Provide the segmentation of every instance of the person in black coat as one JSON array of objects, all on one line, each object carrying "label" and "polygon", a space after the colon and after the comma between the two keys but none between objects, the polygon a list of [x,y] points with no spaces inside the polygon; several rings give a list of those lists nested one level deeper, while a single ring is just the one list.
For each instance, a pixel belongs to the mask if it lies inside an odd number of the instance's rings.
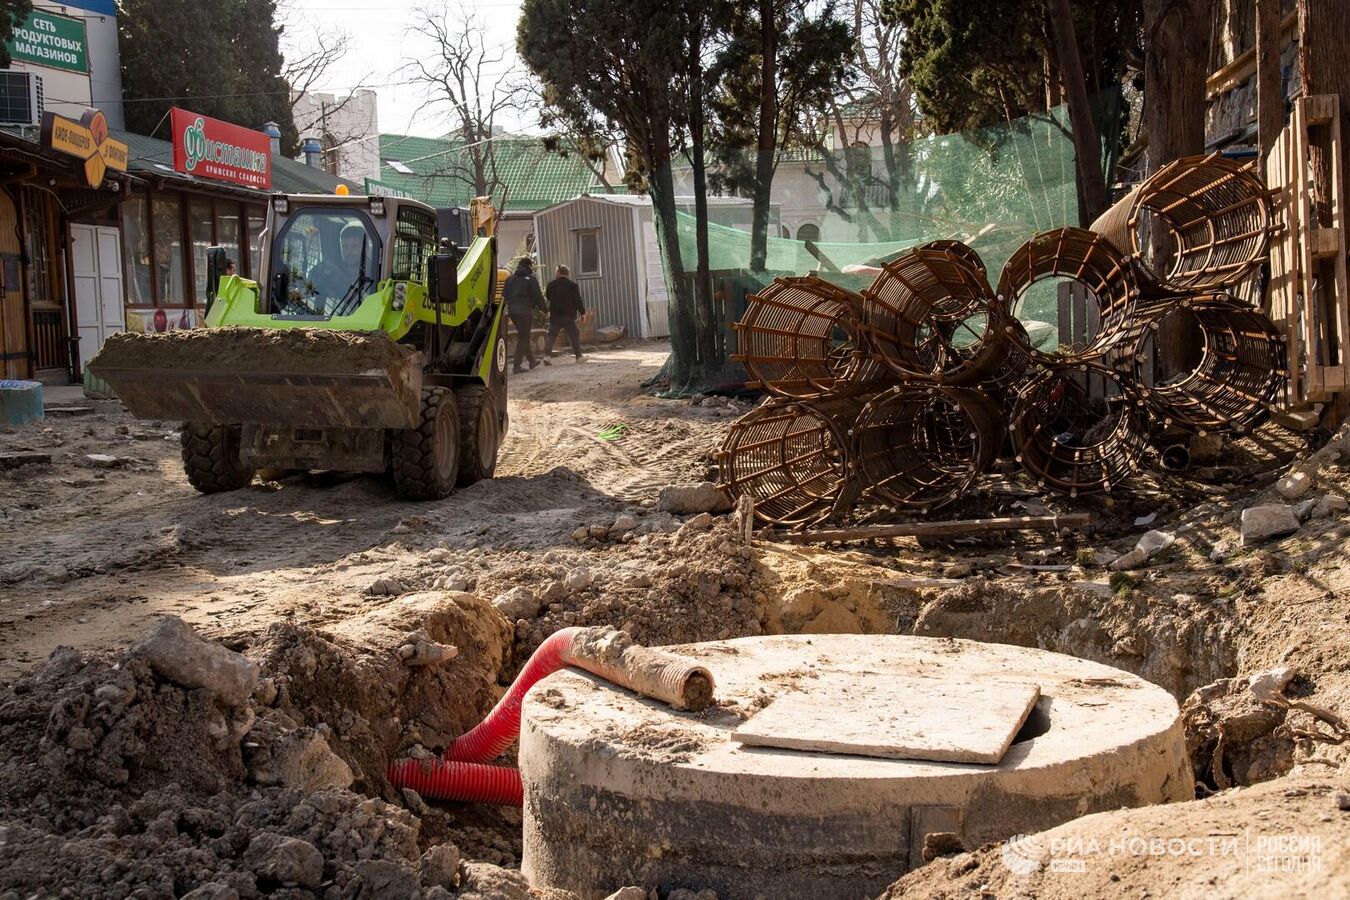
[{"label": "person in black coat", "polygon": [[514,272],[506,281],[503,287],[503,297],[516,332],[516,344],[513,368],[514,374],[523,372],[522,362],[527,356],[531,370],[539,364],[533,353],[530,340],[534,310],[545,311],[544,297],[533,271],[533,261],[526,256],[520,260]]},{"label": "person in black coat", "polygon": [[556,276],[548,285],[545,292],[547,298],[550,318],[545,347],[544,363],[548,366],[550,358],[554,356],[553,345],[560,331],[565,332],[570,342],[577,362],[583,359],[577,322],[578,316],[584,316],[585,310],[579,287],[570,277],[570,271],[566,265],[559,265],[556,271]]}]

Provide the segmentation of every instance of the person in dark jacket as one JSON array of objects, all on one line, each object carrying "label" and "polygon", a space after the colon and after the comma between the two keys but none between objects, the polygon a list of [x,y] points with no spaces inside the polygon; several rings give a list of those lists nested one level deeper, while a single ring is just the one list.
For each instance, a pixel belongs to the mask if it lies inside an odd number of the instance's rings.
[{"label": "person in dark jacket", "polygon": [[568,266],[560,265],[556,271],[556,276],[548,285],[545,291],[548,303],[550,320],[545,345],[544,364],[549,365],[549,360],[554,356],[553,347],[560,330],[568,336],[577,362],[583,359],[577,322],[579,315],[584,317],[585,309],[579,287],[570,277]]},{"label": "person in dark jacket", "polygon": [[514,374],[523,372],[522,360],[528,357],[530,370],[539,364],[533,353],[530,340],[534,310],[547,311],[542,291],[534,274],[532,260],[526,257],[519,261],[513,274],[507,278],[503,288],[503,297],[516,332],[516,344],[513,368]]}]

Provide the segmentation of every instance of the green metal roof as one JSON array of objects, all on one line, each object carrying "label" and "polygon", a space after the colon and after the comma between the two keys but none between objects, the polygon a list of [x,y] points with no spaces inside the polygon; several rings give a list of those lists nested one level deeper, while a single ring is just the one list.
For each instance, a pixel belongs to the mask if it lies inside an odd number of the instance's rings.
[{"label": "green metal roof", "polygon": [[[462,141],[382,133],[379,139],[381,164],[380,181],[436,207],[466,206],[475,194],[469,175],[469,156]],[[504,187],[504,212],[532,212],[585,193],[598,183],[582,158],[575,153],[564,155],[546,149],[540,137],[499,137],[494,139],[497,176]],[[503,191],[496,191],[493,200],[501,201]],[[410,171],[399,171],[392,162]]]},{"label": "green metal roof", "polygon": [[[239,185],[199,178],[174,171],[172,143],[130,132],[112,131],[113,136],[127,143],[129,154],[129,172],[133,175],[151,175],[207,187],[226,188],[262,196],[268,193]],[[336,177],[324,171],[284,157],[274,156],[272,160],[272,192],[289,193],[333,193],[338,184],[344,183],[356,193],[363,193],[363,187]]]}]

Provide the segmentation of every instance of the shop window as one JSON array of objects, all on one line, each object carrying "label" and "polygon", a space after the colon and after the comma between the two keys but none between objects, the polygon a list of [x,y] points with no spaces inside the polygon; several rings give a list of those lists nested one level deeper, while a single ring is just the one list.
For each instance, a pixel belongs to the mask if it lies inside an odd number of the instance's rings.
[{"label": "shop window", "polygon": [[409,206],[399,208],[393,244],[393,269],[390,276],[396,280],[425,281],[425,261],[434,250],[436,242],[436,222],[433,214]]},{"label": "shop window", "polygon": [[152,286],[150,256],[148,200],[142,195],[133,195],[124,200],[121,206],[121,226],[127,299],[128,305],[154,305]]},{"label": "shop window", "polygon": [[151,200],[152,250],[157,301],[159,306],[186,306],[188,299],[186,272],[186,261],[182,239],[183,227],[180,199],[176,194],[155,194]]},{"label": "shop window", "polygon": [[242,274],[243,270],[240,254],[241,241],[240,210],[236,203],[216,202],[216,245],[225,249],[228,259],[236,264],[236,274]]},{"label": "shop window", "polygon": [[213,210],[210,200],[193,199],[190,204],[190,226],[192,242],[195,289],[195,297],[198,302],[204,302],[206,294],[206,266],[207,251],[215,243]]},{"label": "shop window", "polygon": [[588,229],[576,232],[576,243],[577,273],[579,277],[600,277],[599,229]]},{"label": "shop window", "polygon": [[24,195],[25,236],[27,241],[30,300],[39,304],[53,303],[51,282],[52,266],[46,198],[33,189],[27,189]]},{"label": "shop window", "polygon": [[261,279],[261,259],[262,247],[261,242],[262,232],[265,226],[265,219],[263,215],[250,209],[247,219],[249,251],[247,274],[250,278]]}]

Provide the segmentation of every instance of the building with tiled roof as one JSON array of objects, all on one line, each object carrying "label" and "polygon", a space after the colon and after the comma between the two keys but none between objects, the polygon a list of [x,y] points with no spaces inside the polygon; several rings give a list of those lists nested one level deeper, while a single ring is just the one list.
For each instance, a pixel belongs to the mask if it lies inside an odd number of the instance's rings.
[{"label": "building with tiled roof", "polygon": [[[581,155],[548,150],[540,136],[501,136],[493,138],[496,187],[492,192],[493,202],[499,206],[499,250],[503,263],[526,249],[534,211],[587,193],[600,183]],[[459,139],[431,138],[382,133],[379,138],[380,154],[380,184],[436,207],[466,206],[475,195],[470,155]]]}]

